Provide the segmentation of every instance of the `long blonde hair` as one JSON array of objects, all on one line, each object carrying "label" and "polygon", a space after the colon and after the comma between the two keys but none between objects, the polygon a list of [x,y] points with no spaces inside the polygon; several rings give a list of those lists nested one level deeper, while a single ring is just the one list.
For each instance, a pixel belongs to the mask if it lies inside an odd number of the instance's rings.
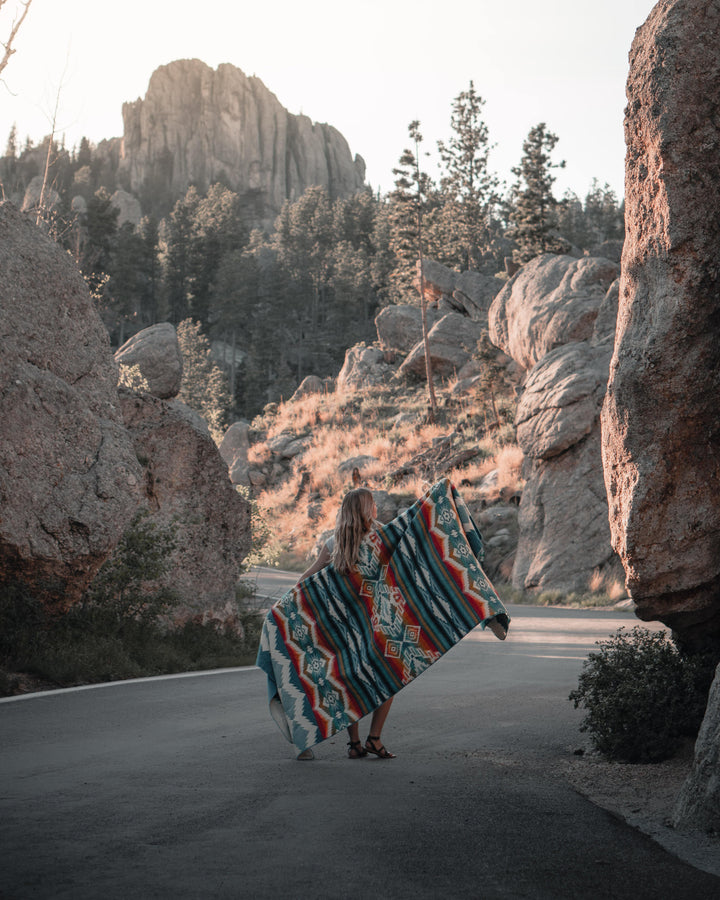
[{"label": "long blonde hair", "polygon": [[375,505],[372,492],[366,488],[358,488],[348,492],[345,496],[337,516],[334,534],[335,540],[332,556],[332,564],[340,572],[346,575],[357,562],[360,546],[363,539],[374,526]]}]

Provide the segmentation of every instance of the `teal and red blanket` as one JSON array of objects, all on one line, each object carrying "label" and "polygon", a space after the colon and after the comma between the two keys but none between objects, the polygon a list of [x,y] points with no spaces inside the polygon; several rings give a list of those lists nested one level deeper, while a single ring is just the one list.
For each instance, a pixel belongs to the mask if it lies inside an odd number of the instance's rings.
[{"label": "teal and red blanket", "polygon": [[506,611],[482,569],[483,541],[461,496],[447,478],[438,482],[399,517],[371,532],[362,545],[356,570],[343,576],[330,565],[296,585],[271,608],[265,620],[256,664],[267,674],[271,712],[285,734],[301,752],[365,716],[415,678],[479,624]]}]

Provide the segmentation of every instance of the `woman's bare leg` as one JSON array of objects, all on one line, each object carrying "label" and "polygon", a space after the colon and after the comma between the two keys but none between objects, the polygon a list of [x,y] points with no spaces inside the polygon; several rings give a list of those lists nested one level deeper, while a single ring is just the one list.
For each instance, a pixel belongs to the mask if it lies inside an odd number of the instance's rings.
[{"label": "woman's bare leg", "polygon": [[389,713],[393,698],[391,697],[373,712],[370,730],[370,734],[375,737],[379,738],[386,720]]}]

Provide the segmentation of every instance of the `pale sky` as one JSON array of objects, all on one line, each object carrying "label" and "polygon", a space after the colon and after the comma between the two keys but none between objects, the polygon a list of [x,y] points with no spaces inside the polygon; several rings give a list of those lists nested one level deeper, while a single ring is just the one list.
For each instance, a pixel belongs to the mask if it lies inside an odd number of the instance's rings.
[{"label": "pale sky", "polygon": [[[559,137],[554,159],[566,159],[566,169],[557,172],[556,196],[569,189],[584,197],[594,177],[623,195],[624,160],[623,117],[629,50],[634,34],[654,6],[652,0],[454,0],[368,0],[350,3],[339,0],[254,0],[250,3],[239,0],[34,0],[0,84],[0,154],[14,122],[21,144],[28,135],[36,143],[48,132],[59,90],[57,129],[71,148],[85,135],[93,142],[122,135],[122,103],[145,95],[152,72],[159,66],[180,58],[199,58],[214,68],[225,61],[262,80],[288,110],[335,126],[367,164],[367,182],[384,192],[393,186],[392,170],[407,143],[407,123],[419,118],[426,151],[436,158],[436,142],[450,138],[451,101],[472,82],[485,101],[484,116],[494,145],[490,166],[506,179],[522,155],[522,143],[531,127],[543,120]],[[6,39],[17,0],[8,0],[0,15],[0,41]]]}]

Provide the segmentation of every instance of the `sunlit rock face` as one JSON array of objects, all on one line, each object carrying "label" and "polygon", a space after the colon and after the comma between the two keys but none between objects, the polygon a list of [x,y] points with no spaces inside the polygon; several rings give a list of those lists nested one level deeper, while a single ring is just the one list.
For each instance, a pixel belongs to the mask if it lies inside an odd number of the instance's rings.
[{"label": "sunlit rock face", "polygon": [[523,472],[526,482],[520,506],[518,546],[512,573],[513,585],[526,591],[583,591],[602,578],[608,586],[622,578],[619,563],[611,545],[600,446],[600,411],[606,386],[617,309],[618,267],[608,259],[587,257],[580,259],[546,254],[528,263],[512,278],[495,299],[489,311],[490,339],[526,371],[516,414],[517,441],[524,454]]},{"label": "sunlit rock face", "polygon": [[133,192],[141,194],[146,186],[178,197],[192,183],[202,191],[219,180],[255,203],[255,214],[267,217],[278,213],[285,199],[295,200],[310,186],[324,187],[332,198],[350,195],[364,186],[365,164],[360,156],[352,157],[346,139],[330,125],[314,123],[306,116],[290,114],[257,77],[247,77],[240,69],[225,63],[214,70],[197,59],[176,61],[157,69],[152,75],[145,98],[123,105],[124,134],[120,170]]},{"label": "sunlit rock face", "polygon": [[32,218],[7,203],[0,204],[0,476],[0,584],[21,583],[47,604],[65,606],[77,600],[122,536],[139,502],[141,469],[120,414],[117,391],[117,373],[108,338],[85,283],[68,253],[43,233]]},{"label": "sunlit rock face", "polygon": [[720,270],[720,5],[706,0],[660,1],[637,34],[631,50],[626,117],[626,228],[616,341],[603,417],[603,453],[613,542],[627,572],[627,582],[642,619],[658,619],[669,625],[689,645],[720,639]]}]

